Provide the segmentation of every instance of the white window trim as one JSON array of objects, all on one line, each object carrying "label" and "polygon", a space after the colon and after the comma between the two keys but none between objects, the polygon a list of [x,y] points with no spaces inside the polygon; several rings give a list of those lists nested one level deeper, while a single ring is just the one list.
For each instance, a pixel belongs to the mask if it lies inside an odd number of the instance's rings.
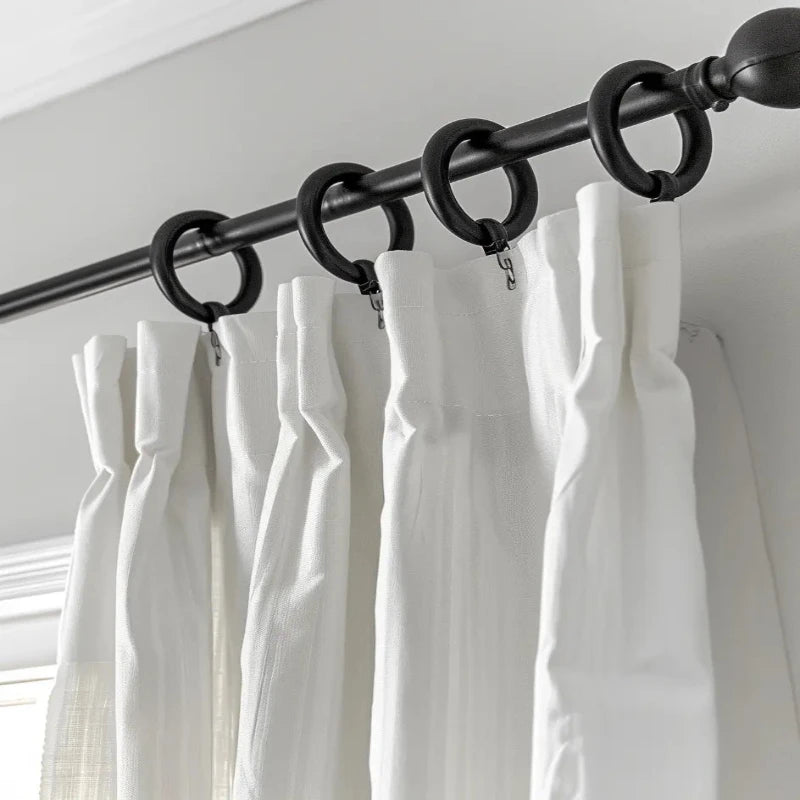
[{"label": "white window trim", "polygon": [[55,675],[55,665],[7,671],[0,671],[0,738],[5,748],[0,760],[3,766],[0,772],[0,792],[5,792],[4,797],[20,797],[31,798],[38,795],[36,788],[40,780],[45,729],[49,699]]},{"label": "white window trim", "polygon": [[55,664],[35,667],[0,671],[0,687],[6,686],[10,684],[34,683],[51,680],[55,677]]},{"label": "white window trim", "polygon": [[16,545],[0,547],[0,671],[23,669],[45,666],[55,663],[58,624],[66,585],[72,541],[72,536],[61,536]]}]

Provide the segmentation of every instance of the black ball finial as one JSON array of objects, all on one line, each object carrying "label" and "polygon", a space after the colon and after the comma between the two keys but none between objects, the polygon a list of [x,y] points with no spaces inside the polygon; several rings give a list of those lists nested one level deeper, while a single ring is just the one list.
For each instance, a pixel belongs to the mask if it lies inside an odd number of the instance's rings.
[{"label": "black ball finial", "polygon": [[716,60],[712,67],[713,73],[721,88],[732,97],[743,97],[763,105],[781,108],[800,108],[800,7],[787,7],[764,12],[752,18],[738,29],[731,40],[724,57]]}]

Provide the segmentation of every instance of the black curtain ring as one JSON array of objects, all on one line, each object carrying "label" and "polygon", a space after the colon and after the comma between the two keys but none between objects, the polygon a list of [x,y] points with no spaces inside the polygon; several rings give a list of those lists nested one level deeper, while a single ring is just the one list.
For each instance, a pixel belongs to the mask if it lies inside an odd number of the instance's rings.
[{"label": "black curtain ring", "polygon": [[712,131],[705,112],[694,106],[675,112],[682,137],[682,151],[679,167],[671,173],[660,170],[646,171],[636,163],[623,141],[619,124],[620,103],[627,89],[638,82],[646,86],[657,86],[664,75],[673,72],[672,68],[660,62],[637,60],[621,64],[606,72],[595,85],[588,102],[587,115],[590,138],[596,154],[609,174],[629,190],[653,200],[671,200],[687,192],[699,183],[708,167],[712,152]]},{"label": "black curtain ring", "polygon": [[202,303],[193,297],[178,280],[174,263],[174,249],[182,233],[195,229],[205,236],[212,237],[215,224],[229,218],[225,215],[207,210],[191,210],[171,217],[159,227],[154,236],[150,248],[150,264],[153,275],[162,293],[179,311],[210,326],[222,315],[248,312],[257,301],[261,291],[263,278],[260,261],[254,248],[247,246],[232,251],[240,270],[241,284],[238,292],[231,302],[224,304],[213,302]]},{"label": "black curtain ring", "polygon": [[[475,220],[470,217],[456,199],[449,178],[449,164],[454,151],[461,142],[469,140],[476,146],[489,146],[487,141],[489,134],[504,129],[500,124],[487,120],[471,118],[454,121],[439,129],[426,144],[421,160],[421,177],[426,199],[441,223],[454,234],[471,243],[482,246],[488,254],[503,248],[509,239],[514,239],[526,230],[535,216],[538,202],[538,187],[534,173],[527,160],[518,161],[503,167],[510,183],[512,198],[511,209],[503,221],[487,219]],[[504,241],[497,240],[502,236]]]},{"label": "black curtain ring", "polygon": [[[365,259],[350,261],[335,248],[324,229],[322,221],[322,207],[326,191],[335,184],[348,182],[374,171],[370,168],[356,163],[338,162],[321,167],[310,174],[302,184],[297,194],[296,211],[298,230],[305,245],[317,262],[330,273],[343,280],[357,284],[363,294],[373,294],[379,290],[373,262]],[[414,230],[413,219],[406,203],[402,200],[394,200],[381,205],[390,227],[390,242],[387,250],[412,250],[414,242]]]}]

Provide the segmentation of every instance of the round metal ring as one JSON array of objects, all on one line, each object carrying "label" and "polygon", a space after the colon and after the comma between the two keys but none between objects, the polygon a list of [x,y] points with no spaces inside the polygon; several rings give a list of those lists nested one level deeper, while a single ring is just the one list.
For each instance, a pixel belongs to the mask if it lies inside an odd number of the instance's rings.
[{"label": "round metal ring", "polygon": [[[488,224],[490,220],[475,220],[470,217],[456,199],[449,178],[450,161],[454,151],[461,142],[469,140],[476,146],[486,145],[489,134],[504,129],[500,124],[487,120],[470,118],[452,122],[439,129],[426,144],[421,161],[421,174],[423,187],[427,201],[438,218],[447,229],[464,240],[481,246],[490,253],[497,244],[497,228]],[[526,159],[503,167],[510,183],[512,198],[511,210],[500,225],[505,229],[505,240],[515,238],[525,231],[534,218],[538,202],[538,188],[534,172]]]},{"label": "round metal ring", "polygon": [[[377,285],[372,262],[365,259],[350,261],[335,248],[324,229],[322,221],[322,207],[326,191],[335,184],[348,182],[374,171],[360,164],[345,162],[337,162],[319,168],[307,177],[298,191],[296,210],[298,229],[304,244],[319,264],[340,279],[358,284],[364,293],[372,292]],[[387,250],[411,250],[414,243],[414,231],[413,218],[404,200],[394,200],[381,205],[390,227],[390,242]]]},{"label": "round metal ring", "polygon": [[654,200],[671,200],[689,191],[701,180],[709,164],[712,152],[712,131],[705,112],[695,107],[679,110],[675,114],[682,136],[682,151],[679,167],[671,173],[660,170],[646,171],[636,163],[623,141],[619,124],[620,103],[627,89],[637,83],[657,85],[663,76],[674,71],[667,65],[653,61],[639,60],[620,64],[603,75],[593,89],[588,103],[587,114],[589,133],[593,147],[606,170],[620,183],[631,191]]},{"label": "round metal ring", "polygon": [[215,224],[229,218],[225,215],[208,210],[191,210],[177,215],[164,222],[155,233],[150,248],[150,262],[153,275],[163,294],[178,310],[195,319],[211,325],[223,314],[245,313],[251,309],[260,295],[263,279],[260,261],[255,250],[250,245],[232,251],[239,267],[241,282],[240,290],[229,304],[221,304],[216,302],[202,303],[194,298],[183,286],[178,279],[174,263],[174,249],[181,235],[190,230],[197,229],[202,235],[211,236]]}]

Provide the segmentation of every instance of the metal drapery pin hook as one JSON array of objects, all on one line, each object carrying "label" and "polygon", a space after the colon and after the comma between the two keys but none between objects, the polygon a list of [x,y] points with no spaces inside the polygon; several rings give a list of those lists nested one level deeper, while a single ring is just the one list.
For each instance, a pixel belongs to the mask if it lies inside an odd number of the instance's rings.
[{"label": "metal drapery pin hook", "polygon": [[495,255],[498,264],[505,273],[507,289],[514,290],[517,283],[514,268],[514,263],[510,247],[506,228],[504,224],[491,218],[483,218],[476,221],[485,233],[485,241],[483,248],[486,255]]},{"label": "metal drapery pin hook", "polygon": [[209,323],[208,328],[210,336],[210,342],[215,354],[215,363],[217,367],[221,364],[222,354],[222,347],[217,333],[213,328],[211,323]]},{"label": "metal drapery pin hook", "polygon": [[359,260],[353,263],[364,269],[370,277],[359,285],[360,293],[368,296],[371,305],[378,315],[378,326],[379,330],[385,330],[385,322],[383,313],[384,307],[382,291],[379,283],[374,273],[374,264],[366,260]]},{"label": "metal drapery pin hook", "polygon": [[369,293],[369,298],[372,308],[378,313],[378,326],[379,330],[385,330],[384,307],[381,290],[378,288],[377,290]]},{"label": "metal drapery pin hook", "polygon": [[216,331],[214,330],[213,325],[224,315],[230,313],[228,308],[222,304],[213,301],[202,304],[207,313],[206,320],[210,337],[210,342],[215,354],[215,362],[217,367],[221,364],[222,356],[222,348],[220,340]]},{"label": "metal drapery pin hook", "polygon": [[496,253],[496,257],[498,264],[505,272],[507,289],[511,291],[515,289],[517,284],[514,267],[513,258],[509,249],[507,249]]}]

